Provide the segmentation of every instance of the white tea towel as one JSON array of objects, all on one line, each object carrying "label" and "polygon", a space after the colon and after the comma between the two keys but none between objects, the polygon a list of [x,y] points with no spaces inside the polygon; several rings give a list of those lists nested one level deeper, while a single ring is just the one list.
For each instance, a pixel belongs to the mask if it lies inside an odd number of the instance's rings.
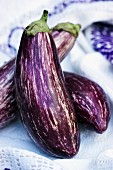
[{"label": "white tea towel", "polygon": [[[111,100],[111,103],[113,102],[113,93],[112,86],[113,82],[112,78],[113,74],[113,69],[112,65],[101,52],[103,51],[98,48],[98,52],[95,51],[96,49],[91,40],[92,36],[93,24],[98,22],[102,24],[110,24],[110,28],[112,27],[113,23],[113,1],[103,0],[59,0],[55,1],[51,0],[41,1],[19,0],[18,2],[15,0],[0,0],[0,22],[1,20],[0,29],[0,65],[3,65],[4,62],[17,55],[19,45],[22,32],[25,27],[31,22],[35,20],[40,18],[44,9],[49,10],[49,16],[48,23],[50,27],[54,26],[59,22],[63,22],[67,21],[75,23],[79,23],[82,26],[80,35],[77,40],[77,42],[70,53],[67,57],[62,63],[62,69],[64,70],[76,72],[90,78],[100,84],[108,95]],[[5,128],[0,130],[0,147],[10,147],[19,149],[23,149],[34,152],[40,156],[44,156],[55,161],[64,166],[65,169],[72,170],[87,170],[98,169],[104,165],[94,163],[97,161],[97,157],[106,150],[113,149],[113,134],[112,136],[113,128],[113,105],[111,104],[111,117],[108,128],[105,133],[99,134],[86,128],[87,127],[80,126],[81,141],[79,153],[71,159],[65,160],[54,158],[41,151],[40,148],[35,145],[28,135],[19,118]],[[107,39],[108,35],[105,31],[105,35],[103,39],[106,43],[106,40],[111,42],[111,39]],[[101,34],[101,30],[96,33]],[[109,26],[106,25],[107,29]],[[109,43],[107,47],[109,48]],[[26,169],[30,170],[30,168]],[[96,46],[99,47],[99,45]]]},{"label": "white tea towel", "polygon": [[6,148],[0,148],[0,170],[6,170],[4,169],[11,170],[64,170],[63,166],[59,165],[61,164],[56,163],[53,161],[44,157],[29,151],[15,148],[8,147]]}]

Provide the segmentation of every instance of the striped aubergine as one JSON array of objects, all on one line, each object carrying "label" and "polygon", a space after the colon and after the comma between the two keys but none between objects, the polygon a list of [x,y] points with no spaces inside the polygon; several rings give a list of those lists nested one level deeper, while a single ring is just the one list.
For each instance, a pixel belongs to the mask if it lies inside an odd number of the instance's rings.
[{"label": "striped aubergine", "polygon": [[78,37],[79,32],[81,27],[80,24],[75,24],[68,22],[64,23],[61,23],[57,24],[54,28],[53,26],[52,32],[52,36],[55,42],[56,47],[58,52],[58,57],[59,55],[60,62],[66,57],[74,45],[75,42],[77,37]]},{"label": "striped aubergine", "polygon": [[29,25],[24,31],[21,40],[16,63],[15,79],[17,102],[21,114],[21,118],[23,123],[29,134],[33,140],[37,145],[40,144],[41,148],[45,151],[53,156],[64,158],[65,157],[71,157],[75,155],[78,151],[79,147],[79,131],[75,112],[69,95],[65,86],[65,83],[61,68],[58,57],[56,47],[53,40],[52,36],[50,34],[50,30],[46,23],[48,12],[44,10],[43,14],[40,20],[34,22]]},{"label": "striped aubergine", "polygon": [[66,84],[69,90],[73,103],[75,107],[75,110],[77,114],[77,117],[78,121],[92,126],[98,133],[102,133],[107,129],[109,120],[110,118],[110,111],[108,98],[103,90],[98,84],[91,80],[82,76],[73,73],[65,72],[64,71],[65,81],[66,79]]},{"label": "striped aubergine", "polygon": [[14,120],[17,115],[17,110],[18,110],[16,102],[15,93],[15,89],[14,80],[13,75],[14,77],[15,60],[16,59],[12,59],[12,60],[0,68],[0,128],[2,128],[7,125],[7,124],[13,120]]},{"label": "striped aubergine", "polygon": [[[14,79],[14,75],[15,63],[16,57],[12,59],[0,68],[0,107],[0,128],[3,127],[4,127],[10,122],[17,116],[17,106],[15,98],[15,94]],[[79,24],[65,23],[61,23],[50,29],[52,30],[51,33],[56,45],[58,53],[59,59],[61,61],[64,59],[73,46],[75,42],[78,35],[80,29],[80,25]]]}]

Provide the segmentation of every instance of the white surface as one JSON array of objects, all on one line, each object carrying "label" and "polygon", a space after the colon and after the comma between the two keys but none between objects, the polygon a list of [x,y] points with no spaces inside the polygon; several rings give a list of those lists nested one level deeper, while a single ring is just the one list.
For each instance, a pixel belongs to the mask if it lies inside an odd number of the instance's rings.
[{"label": "white surface", "polygon": [[[108,149],[113,149],[113,129],[113,115],[111,118],[107,131],[101,135],[84,127],[80,126],[81,138],[81,142],[80,149],[78,153],[74,158],[67,160],[56,159],[51,157],[44,153],[35,145],[26,132],[20,120],[16,120],[5,128],[0,131],[0,147],[10,147],[29,150],[43,156],[53,159],[65,167],[65,169],[72,170],[86,170],[97,169],[95,162],[98,156],[103,152]],[[88,77],[95,80],[98,84],[102,82],[103,87],[108,94],[112,103],[113,93],[112,86],[113,82],[112,78],[113,70],[110,64],[106,61],[101,56],[96,53],[93,54],[92,48],[86,45],[85,41],[82,36],[78,41],[71,52],[66,59],[62,62],[62,66],[63,70],[67,70],[75,72],[79,72],[79,74],[83,74]],[[5,0],[7,1],[0,0],[0,19],[1,23],[0,40],[0,45],[7,44],[7,38],[10,32],[10,30],[16,26],[23,26],[25,27],[28,23],[37,18],[42,14],[42,9],[48,9],[51,13],[54,9],[54,5],[55,6],[63,1],[59,0],[55,1],[51,0],[41,1],[40,3],[36,0],[32,1],[28,0],[21,1],[11,0]],[[98,3],[86,4],[78,4],[74,3],[70,5],[60,13],[50,18],[49,19],[48,23],[52,26],[62,21],[68,21],[76,23],[80,23],[82,25],[82,29],[91,24],[92,22],[97,21],[113,20],[113,2],[96,2]],[[18,48],[21,32],[16,32],[13,36],[11,40],[11,44]],[[13,57],[9,51],[7,54],[0,52],[0,64],[2,65],[4,61],[9,60],[10,57]],[[111,104],[111,114],[113,114],[113,107]],[[99,57],[95,60],[96,56]],[[94,13],[96,8],[96,14]],[[109,92],[107,91],[109,88]]]},{"label": "white surface", "polygon": [[10,169],[11,170],[64,170],[64,168],[59,164],[42,156],[40,156],[32,152],[26,151],[28,150],[23,150],[15,148],[14,148],[8,147],[10,148],[0,148],[0,169],[3,170],[6,168]]}]

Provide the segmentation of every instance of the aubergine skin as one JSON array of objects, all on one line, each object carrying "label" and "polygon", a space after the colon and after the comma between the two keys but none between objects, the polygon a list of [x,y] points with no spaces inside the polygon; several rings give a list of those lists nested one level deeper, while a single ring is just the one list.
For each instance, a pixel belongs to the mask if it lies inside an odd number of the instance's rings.
[{"label": "aubergine skin", "polygon": [[16,59],[12,59],[11,61],[6,64],[2,67],[0,69],[0,128],[3,128],[4,127],[9,123],[16,118],[18,109],[17,107],[15,93],[14,76],[15,60]]},{"label": "aubergine skin", "polygon": [[107,129],[109,120],[110,118],[110,111],[108,98],[103,90],[98,84],[94,82],[89,79],[79,75],[73,74],[75,73],[64,72],[65,80],[74,105],[75,106],[75,110],[77,114],[77,118],[79,122],[90,124],[98,133],[102,133]]},{"label": "aubergine skin", "polygon": [[30,36],[27,36],[25,31],[22,36],[17,58],[16,65],[15,79],[16,89],[17,101],[21,115],[22,120],[29,134],[36,144],[40,144],[45,151],[52,154],[53,156],[62,157],[71,157],[75,155],[78,151],[79,147],[79,131],[74,109],[69,95],[65,86],[64,78],[62,73],[55,45],[53,39],[49,33],[37,33],[34,37]]},{"label": "aubergine skin", "polygon": [[60,62],[63,61],[63,60],[68,54],[74,45],[76,40],[76,38],[69,32],[61,30],[60,31],[54,30],[53,32],[52,30],[52,34],[51,32],[53,38],[55,42],[55,44],[57,49]]}]

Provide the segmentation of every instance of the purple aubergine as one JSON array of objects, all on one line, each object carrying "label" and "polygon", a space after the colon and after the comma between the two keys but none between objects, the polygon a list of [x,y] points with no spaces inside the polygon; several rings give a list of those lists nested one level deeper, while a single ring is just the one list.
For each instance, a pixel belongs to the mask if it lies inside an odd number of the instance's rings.
[{"label": "purple aubergine", "polygon": [[74,45],[75,42],[77,37],[78,37],[79,31],[81,27],[79,24],[73,24],[69,22],[65,23],[61,23],[57,24],[54,28],[53,26],[52,32],[52,36],[55,42],[56,47],[58,52],[58,57],[59,55],[60,62],[66,57]]},{"label": "purple aubergine", "polygon": [[14,78],[13,79],[14,75],[15,61],[13,58],[11,61],[6,64],[2,67],[0,69],[0,128],[4,127],[6,125],[13,120],[14,120],[17,115],[17,111],[18,109],[16,104],[15,93]]},{"label": "purple aubergine", "polygon": [[[15,62],[16,57],[12,59],[3,66],[0,69],[0,128],[5,126],[17,116],[17,107],[15,97],[14,77]],[[78,35],[80,29],[80,25],[79,24],[65,23],[61,24],[59,24],[53,28],[51,33],[54,40],[55,41],[58,52],[59,60],[62,61],[66,56],[73,46],[75,42]]]},{"label": "purple aubergine", "polygon": [[102,133],[103,132],[107,129],[109,120],[110,119],[110,115],[109,102],[107,97],[105,93],[101,87],[96,83],[87,78],[84,77],[73,73],[65,72],[64,71],[65,81],[66,79],[66,84],[68,88],[73,102],[75,107],[75,110],[77,114],[78,121],[86,123],[92,125],[92,126],[98,133]]},{"label": "purple aubergine", "polygon": [[44,11],[41,19],[30,24],[24,31],[21,40],[16,63],[15,79],[17,102],[21,115],[22,121],[29,134],[33,140],[36,144],[40,144],[44,150],[54,156],[61,157],[71,157],[75,155],[78,151],[79,147],[79,131],[76,116],[72,102],[70,97],[65,86],[65,82],[59,61],[55,44],[52,37],[49,32],[51,32],[46,23],[48,12]]}]

